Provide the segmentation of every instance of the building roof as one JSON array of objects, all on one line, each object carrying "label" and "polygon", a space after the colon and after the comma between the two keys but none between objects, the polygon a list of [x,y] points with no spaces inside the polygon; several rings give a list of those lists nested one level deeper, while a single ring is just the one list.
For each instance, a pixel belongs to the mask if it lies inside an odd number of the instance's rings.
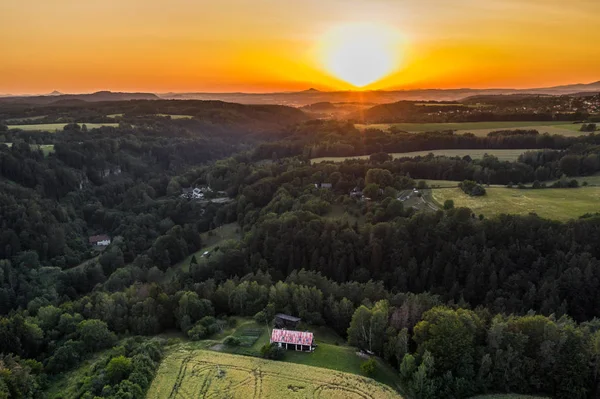
[{"label": "building roof", "polygon": [[271,342],[306,345],[312,345],[314,337],[312,332],[293,331],[289,330],[277,329],[273,329],[271,338]]},{"label": "building roof", "polygon": [[107,235],[96,235],[89,237],[89,243],[94,243],[107,240],[110,240],[110,237]]},{"label": "building roof", "polygon": [[301,318],[296,317],[284,314],[278,313],[280,314],[276,314],[275,317],[281,319],[292,322],[297,322],[301,321]]}]

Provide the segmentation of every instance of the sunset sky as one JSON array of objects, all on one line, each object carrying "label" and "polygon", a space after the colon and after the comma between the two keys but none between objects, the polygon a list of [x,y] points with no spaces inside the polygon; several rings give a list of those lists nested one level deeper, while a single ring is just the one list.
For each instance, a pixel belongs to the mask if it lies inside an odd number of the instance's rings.
[{"label": "sunset sky", "polygon": [[[600,0],[344,0],[36,0],[1,0],[0,5],[0,94],[45,93],[54,90],[70,93],[102,90],[167,92],[171,91],[258,92],[306,89],[312,87],[327,90],[355,88],[327,65],[328,38],[341,26],[383,26],[394,35],[390,57],[394,59],[394,66],[384,78],[364,87],[368,89],[531,87],[600,81]],[[356,38],[347,39],[351,49]]]}]

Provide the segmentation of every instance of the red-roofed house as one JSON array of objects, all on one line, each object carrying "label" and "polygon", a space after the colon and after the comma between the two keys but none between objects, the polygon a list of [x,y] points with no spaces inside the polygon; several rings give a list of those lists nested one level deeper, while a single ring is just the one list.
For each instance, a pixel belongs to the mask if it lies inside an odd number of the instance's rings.
[{"label": "red-roofed house", "polygon": [[98,246],[108,246],[111,242],[111,238],[107,235],[97,235],[89,237],[89,242],[91,245]]},{"label": "red-roofed house", "polygon": [[313,333],[309,332],[296,331],[280,329],[273,329],[270,343],[277,343],[279,347],[284,347],[287,349],[293,349],[297,351],[313,351],[315,346]]}]

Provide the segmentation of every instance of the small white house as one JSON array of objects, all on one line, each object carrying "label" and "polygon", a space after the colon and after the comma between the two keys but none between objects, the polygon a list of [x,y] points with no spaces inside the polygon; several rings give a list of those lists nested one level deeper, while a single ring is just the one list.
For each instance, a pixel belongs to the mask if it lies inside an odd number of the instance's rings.
[{"label": "small white house", "polygon": [[205,195],[203,190],[200,188],[186,188],[182,190],[181,198],[193,199],[204,199]]},{"label": "small white house", "polygon": [[111,241],[111,238],[107,235],[97,235],[89,237],[89,242],[91,245],[98,246],[106,246],[110,245]]}]

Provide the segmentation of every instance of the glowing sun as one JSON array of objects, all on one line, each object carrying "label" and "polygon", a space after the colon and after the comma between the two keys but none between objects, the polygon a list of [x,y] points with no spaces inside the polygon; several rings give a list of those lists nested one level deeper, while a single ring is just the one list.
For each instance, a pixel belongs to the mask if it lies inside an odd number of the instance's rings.
[{"label": "glowing sun", "polygon": [[325,70],[336,77],[357,87],[364,87],[385,77],[398,68],[400,61],[400,34],[392,28],[388,26],[369,23],[356,23],[336,27],[325,34],[320,42],[319,58]]}]

